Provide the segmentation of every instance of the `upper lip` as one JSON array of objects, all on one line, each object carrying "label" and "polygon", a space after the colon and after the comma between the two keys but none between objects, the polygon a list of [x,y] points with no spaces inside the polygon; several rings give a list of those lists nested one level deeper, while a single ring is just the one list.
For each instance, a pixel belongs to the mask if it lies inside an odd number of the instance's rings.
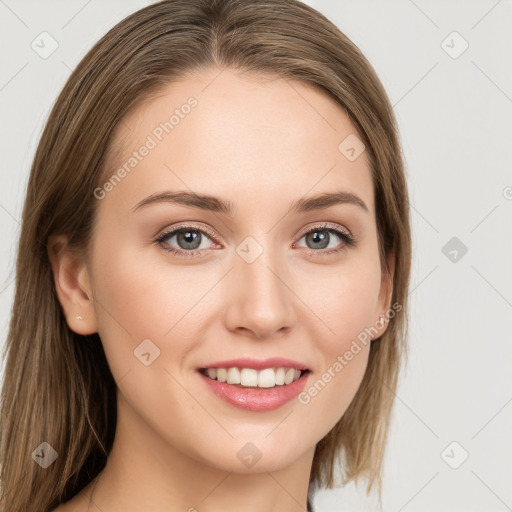
[{"label": "upper lip", "polygon": [[246,368],[250,368],[258,370],[262,370],[267,368],[282,367],[292,368],[300,370],[308,370],[307,365],[290,359],[279,357],[271,357],[273,358],[262,359],[260,360],[248,358],[243,358],[220,361],[208,364],[204,366],[200,367],[200,369],[205,368],[229,368],[233,367]]}]

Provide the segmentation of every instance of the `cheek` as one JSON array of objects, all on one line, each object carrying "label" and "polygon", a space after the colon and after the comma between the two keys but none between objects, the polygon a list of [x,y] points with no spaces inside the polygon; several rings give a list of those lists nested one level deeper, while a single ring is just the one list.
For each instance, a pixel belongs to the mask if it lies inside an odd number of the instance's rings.
[{"label": "cheek", "polygon": [[[150,339],[160,351],[159,365],[179,366],[178,362],[193,348],[197,336],[198,322],[191,321],[199,315],[202,308],[208,308],[205,296],[219,278],[208,266],[194,268],[183,265],[172,268],[164,255],[153,257],[157,252],[149,248],[123,247],[118,239],[116,243],[110,238],[101,242],[102,249],[96,253],[93,265],[94,285],[94,295],[97,300],[96,313],[98,320],[98,329],[114,377],[125,375],[127,369],[140,366],[133,353],[144,340]],[[168,364],[171,353],[167,348],[172,348],[172,365]],[[148,257],[149,251],[154,255]]]},{"label": "cheek", "polygon": [[[313,375],[304,390],[298,397],[300,406],[305,408],[307,417],[319,419],[315,422],[316,436],[321,439],[336,425],[346,412],[353,400],[359,388],[367,367],[370,345],[361,344],[357,347],[353,346],[348,352],[340,351],[339,355],[328,363],[321,373]],[[351,354],[349,361],[346,356],[347,352]]]},{"label": "cheek", "polygon": [[183,299],[181,289],[188,289],[169,279],[169,275],[160,276],[157,268],[147,262],[148,258],[144,259],[140,250],[117,244],[110,238],[97,244],[103,249],[96,252],[93,264],[95,309],[98,323],[98,329],[112,372],[116,378],[123,374],[137,362],[134,356],[134,350],[145,340],[150,339],[159,350],[163,350],[163,340],[168,339],[164,336],[183,315],[181,304]]},{"label": "cheek", "polygon": [[[325,328],[311,334],[317,348],[322,357],[322,363],[299,399],[300,403],[311,408],[311,413],[324,418],[323,427],[329,430],[337,423],[352,401],[360,385],[367,367],[371,335],[368,331],[373,324],[380,286],[380,266],[374,261],[366,261],[365,263],[341,272],[334,277],[324,282],[323,293],[316,293],[319,316],[322,320]],[[326,297],[322,303],[321,297]]]},{"label": "cheek", "polygon": [[372,257],[358,258],[357,263],[351,263],[341,267],[337,270],[332,270],[320,281],[315,283],[314,292],[310,293],[310,302],[315,304],[319,312],[318,316],[323,320],[324,328],[320,331],[325,334],[320,338],[324,344],[323,353],[331,355],[347,349],[351,341],[376,321],[375,315],[377,311],[381,277],[379,261]]}]

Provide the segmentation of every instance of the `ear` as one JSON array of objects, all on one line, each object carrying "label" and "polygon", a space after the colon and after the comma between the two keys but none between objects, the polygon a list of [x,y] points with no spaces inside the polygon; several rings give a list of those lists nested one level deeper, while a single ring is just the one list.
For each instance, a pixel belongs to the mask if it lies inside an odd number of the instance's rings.
[{"label": "ear", "polygon": [[[88,271],[83,255],[77,251],[69,249],[67,245],[67,237],[63,235],[55,235],[50,237],[48,245],[48,254],[52,267],[56,291],[70,329],[80,335],[92,334],[97,332],[97,327]],[[79,315],[83,319],[77,319]]]},{"label": "ear", "polygon": [[[393,291],[393,284],[395,269],[395,256],[394,251],[391,251],[387,258],[387,264],[389,271],[387,269],[383,269],[378,302],[378,310],[376,311],[376,315],[374,325],[378,332],[373,338],[374,339],[381,337],[386,331],[389,320],[386,312],[390,309]],[[380,318],[382,314],[384,317],[382,322]]]}]

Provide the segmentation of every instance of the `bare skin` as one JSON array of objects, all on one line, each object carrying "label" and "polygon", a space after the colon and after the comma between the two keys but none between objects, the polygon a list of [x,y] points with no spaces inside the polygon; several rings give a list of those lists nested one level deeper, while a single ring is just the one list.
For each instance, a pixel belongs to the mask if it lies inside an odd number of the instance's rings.
[{"label": "bare skin", "polygon": [[[73,499],[57,508],[57,512],[169,510],[212,512],[235,510],[239,512],[273,511],[292,512],[305,508],[315,446],[341,418],[357,391],[367,366],[369,343],[306,405],[294,399],[275,410],[264,412],[247,411],[224,402],[209,390],[196,370],[218,360],[242,357],[261,359],[278,356],[301,361],[310,368],[306,389],[322,376],[365,328],[373,326],[390,306],[390,287],[379,262],[372,179],[365,151],[352,162],[337,149],[342,139],[356,131],[342,108],[322,92],[306,84],[225,69],[211,68],[173,83],[132,112],[115,132],[119,149],[112,161],[112,175],[141,147],[157,126],[194,96],[198,103],[158,142],[138,164],[98,202],[97,223],[88,257],[58,250],[62,239],[56,236],[49,248],[57,291],[70,328],[80,334],[99,333],[118,388],[118,421],[113,449],[103,472]],[[132,211],[143,198],[165,191],[191,191],[231,201],[236,211],[233,216],[182,205],[159,203]],[[323,192],[347,191],[361,198],[369,211],[349,202],[298,214],[290,210],[291,202]],[[190,258],[165,251],[165,247],[191,251],[174,233],[159,245],[154,241],[167,229],[183,224],[201,232],[200,257]],[[144,339],[151,339],[161,354],[147,367],[133,353]],[[263,248],[259,257],[249,264],[235,249],[249,236]],[[248,441],[254,444],[263,456],[253,467],[246,467],[236,455]],[[325,248],[306,234],[314,229],[330,239]],[[358,240],[354,247],[326,228],[349,233]]]}]

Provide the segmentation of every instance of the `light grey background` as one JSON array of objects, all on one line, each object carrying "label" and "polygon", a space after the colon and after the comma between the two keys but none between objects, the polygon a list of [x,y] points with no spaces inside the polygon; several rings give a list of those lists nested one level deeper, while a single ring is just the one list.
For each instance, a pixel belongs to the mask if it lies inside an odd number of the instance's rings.
[{"label": "light grey background", "polygon": [[[411,291],[410,331],[411,359],[399,385],[385,467],[383,503],[385,512],[460,511],[471,512],[512,510],[512,342],[512,125],[512,4],[511,0],[451,1],[402,0],[382,1],[311,0],[306,2],[326,15],[359,46],[376,69],[392,101],[399,122],[410,186],[414,251]],[[125,16],[151,2],[139,0],[0,1],[1,76],[0,81],[2,172],[0,199],[1,237],[0,327],[2,347],[6,337],[12,299],[17,238],[26,182],[35,148],[48,112],[72,69],[98,38]],[[376,496],[366,497],[363,489],[353,487],[321,492],[314,501],[317,512],[376,510]],[[43,60],[31,47],[33,40],[42,50],[41,35],[46,30],[59,44],[54,53]],[[51,39],[45,39],[44,48],[51,49]],[[467,247],[467,254],[461,252],[461,243]],[[443,249],[453,236],[458,239]]]}]

